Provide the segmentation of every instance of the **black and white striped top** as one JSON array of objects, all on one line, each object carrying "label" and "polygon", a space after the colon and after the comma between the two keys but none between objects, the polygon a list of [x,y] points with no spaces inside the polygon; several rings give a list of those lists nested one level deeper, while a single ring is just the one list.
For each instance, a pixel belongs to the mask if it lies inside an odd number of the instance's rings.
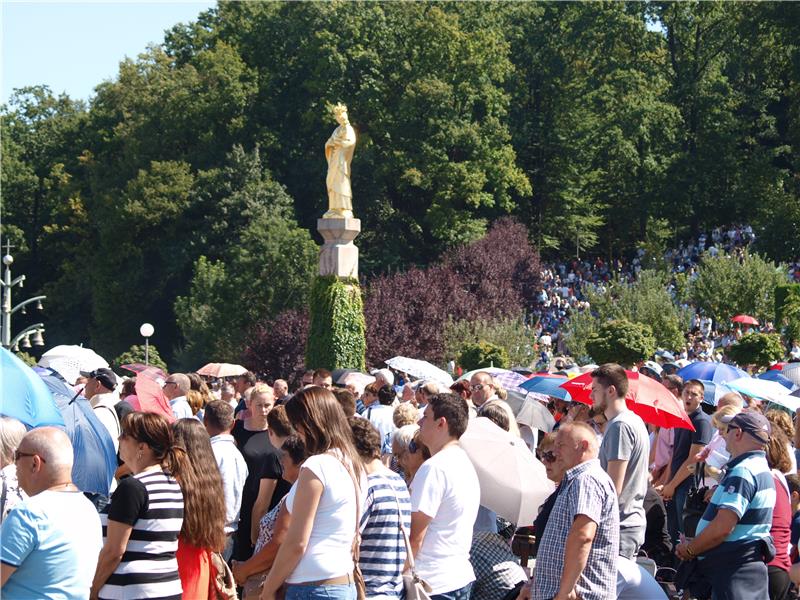
[{"label": "black and white striped top", "polygon": [[159,470],[142,472],[122,480],[112,496],[111,502],[101,514],[104,540],[107,535],[107,525],[109,520],[131,525],[133,529],[121,561],[98,594],[101,599],[116,600],[147,598],[180,599],[182,592],[176,557],[178,538],[182,526],[184,507],[183,496],[178,483],[168,474]]}]

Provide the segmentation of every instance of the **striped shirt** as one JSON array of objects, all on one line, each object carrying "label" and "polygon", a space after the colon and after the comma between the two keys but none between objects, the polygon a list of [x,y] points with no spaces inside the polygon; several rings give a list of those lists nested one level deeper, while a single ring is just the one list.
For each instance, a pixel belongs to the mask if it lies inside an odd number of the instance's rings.
[{"label": "striped shirt", "polygon": [[400,598],[403,591],[402,573],[407,554],[403,534],[400,528],[400,513],[402,513],[402,524],[408,534],[410,530],[411,508],[410,497],[405,482],[399,475],[385,469],[368,475],[368,487],[367,496],[361,520],[361,529],[362,533],[359,564],[366,583],[366,597],[372,600],[387,600]]},{"label": "striped shirt", "polygon": [[752,451],[741,454],[728,463],[725,475],[716,489],[697,527],[697,535],[713,521],[720,509],[727,509],[735,512],[739,519],[731,534],[719,545],[703,553],[702,558],[727,556],[736,557],[748,545],[770,538],[773,508],[776,501],[776,494],[771,472],[764,451]]},{"label": "striped shirt", "polygon": [[182,591],[176,556],[179,534],[182,526],[184,509],[183,496],[178,483],[168,474],[159,470],[145,472],[123,479],[112,496],[111,502],[101,513],[104,539],[107,535],[107,525],[109,520],[132,526],[132,531],[121,561],[99,592],[100,599],[123,600],[138,598],[181,599]]}]

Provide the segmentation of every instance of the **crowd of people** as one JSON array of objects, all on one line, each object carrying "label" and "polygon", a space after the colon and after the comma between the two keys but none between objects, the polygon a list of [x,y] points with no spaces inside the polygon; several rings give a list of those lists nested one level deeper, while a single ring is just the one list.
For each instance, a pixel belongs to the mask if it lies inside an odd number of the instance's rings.
[{"label": "crowd of people", "polygon": [[[631,259],[622,257],[609,261],[599,257],[544,264],[542,270],[542,284],[537,305],[531,314],[531,322],[535,324],[533,334],[538,341],[545,362],[554,355],[564,355],[570,353],[560,333],[572,313],[591,309],[587,292],[592,289],[602,293],[613,282],[631,283],[636,280],[646,258],[646,251],[641,247]],[[681,241],[677,247],[666,250],[661,258],[669,266],[675,275],[684,274],[690,278],[695,277],[704,252],[713,257],[723,254],[740,255],[757,239],[751,225],[745,224],[714,228],[710,233],[702,233],[687,242]],[[718,327],[710,320],[698,315],[694,317],[691,329],[691,337],[684,348],[667,349],[690,359],[715,360],[719,350],[735,342],[736,331],[718,331]],[[788,264],[789,276],[792,281],[800,282],[800,256]],[[764,331],[771,331],[771,324],[764,324]]]},{"label": "crowd of people", "polygon": [[[665,429],[645,423],[626,403],[629,379],[620,365],[606,364],[592,369],[591,405],[550,399],[555,428],[526,439],[556,489],[542,504],[535,523],[511,523],[482,504],[481,483],[471,459],[459,443],[473,419],[487,419],[503,435],[522,435],[503,390],[489,372],[477,372],[447,388],[433,381],[416,381],[388,369],[336,382],[324,368],[307,372],[293,394],[283,379],[268,385],[249,373],[211,386],[195,374],[171,373],[162,383],[170,414],[139,411],[131,384],[119,385],[109,368],[87,372],[82,386],[99,420],[116,439],[119,465],[107,497],[86,496],[73,482],[73,453],[69,436],[54,426],[31,429],[8,417],[0,418],[3,491],[0,551],[0,590],[6,598],[243,598],[247,599],[404,598],[409,585],[438,600],[666,598],[681,589],[687,598],[786,600],[799,580],[800,492],[795,447],[800,448],[800,429],[786,410],[766,408],[731,391],[713,407],[704,403],[704,383],[664,374],[662,384],[682,403],[694,429]],[[519,539],[532,539],[520,552]]]}]

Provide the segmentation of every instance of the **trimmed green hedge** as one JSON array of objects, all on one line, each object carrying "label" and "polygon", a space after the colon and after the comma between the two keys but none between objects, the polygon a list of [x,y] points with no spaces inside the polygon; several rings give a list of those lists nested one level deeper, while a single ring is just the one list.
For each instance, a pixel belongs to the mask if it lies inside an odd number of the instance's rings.
[{"label": "trimmed green hedge", "polygon": [[508,368],[509,364],[509,355],[505,348],[489,342],[482,340],[479,342],[466,345],[461,353],[459,357],[459,364],[466,371],[471,371],[476,369],[493,367],[500,368]]},{"label": "trimmed green hedge", "polygon": [[326,368],[331,370],[341,368],[365,369],[365,359],[366,343],[362,296],[357,279],[340,279],[334,276],[317,276],[312,286],[310,298],[310,322],[309,335],[306,346],[306,364],[308,368]]}]

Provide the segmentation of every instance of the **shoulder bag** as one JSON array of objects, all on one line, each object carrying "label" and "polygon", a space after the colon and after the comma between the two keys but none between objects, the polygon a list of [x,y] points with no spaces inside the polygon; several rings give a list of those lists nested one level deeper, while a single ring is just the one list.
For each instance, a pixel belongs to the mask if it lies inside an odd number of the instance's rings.
[{"label": "shoulder bag", "polygon": [[399,525],[404,541],[407,553],[407,562],[409,566],[409,572],[403,573],[403,581],[406,600],[430,600],[431,596],[432,590],[429,584],[420,578],[416,571],[415,564],[408,533],[404,527],[402,511],[396,493],[395,498],[398,511]]}]

